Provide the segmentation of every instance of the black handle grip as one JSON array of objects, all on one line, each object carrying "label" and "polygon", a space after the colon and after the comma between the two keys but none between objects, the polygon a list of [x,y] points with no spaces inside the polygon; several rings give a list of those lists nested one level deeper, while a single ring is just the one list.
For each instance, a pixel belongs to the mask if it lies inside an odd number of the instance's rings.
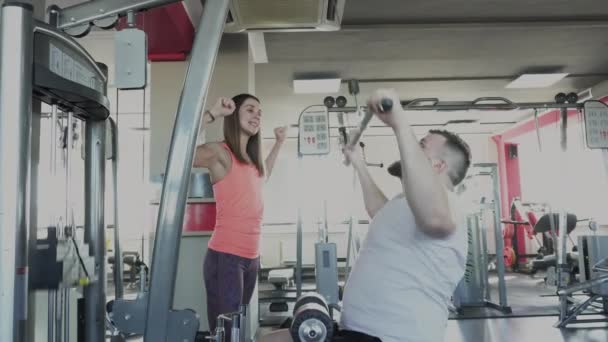
[{"label": "black handle grip", "polygon": [[342,138],[344,142],[344,144],[347,144],[348,142],[348,136],[345,127],[341,127],[340,126],[339,131],[342,136]]},{"label": "black handle grip", "polygon": [[379,110],[384,113],[392,110],[393,105],[393,101],[390,99],[382,99],[380,103]]}]

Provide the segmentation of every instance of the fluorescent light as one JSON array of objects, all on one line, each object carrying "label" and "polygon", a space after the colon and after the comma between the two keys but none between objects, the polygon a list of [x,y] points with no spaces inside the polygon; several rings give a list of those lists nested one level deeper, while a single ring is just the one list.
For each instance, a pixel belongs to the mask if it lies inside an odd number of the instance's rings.
[{"label": "fluorescent light", "polygon": [[553,73],[551,74],[523,74],[515,80],[508,84],[506,88],[516,89],[535,88],[541,88],[548,87],[556,83],[564,78],[569,74],[565,73]]},{"label": "fluorescent light", "polygon": [[298,94],[310,94],[319,93],[323,94],[334,93],[338,92],[340,89],[341,79],[337,78],[332,79],[321,79],[299,80],[294,80],[293,83],[294,92]]}]

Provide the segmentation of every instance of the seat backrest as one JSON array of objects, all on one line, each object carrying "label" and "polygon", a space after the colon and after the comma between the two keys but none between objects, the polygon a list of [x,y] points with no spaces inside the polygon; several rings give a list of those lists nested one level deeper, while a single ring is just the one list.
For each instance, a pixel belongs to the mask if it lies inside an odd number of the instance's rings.
[{"label": "seat backrest", "polygon": [[[534,233],[543,233],[551,231],[551,221],[550,214],[544,214],[538,221],[534,226]],[[577,216],[573,214],[568,213],[566,223],[567,230],[567,234],[569,234],[575,229],[577,222]],[[556,231],[558,231],[559,227],[559,213],[552,213]]]}]

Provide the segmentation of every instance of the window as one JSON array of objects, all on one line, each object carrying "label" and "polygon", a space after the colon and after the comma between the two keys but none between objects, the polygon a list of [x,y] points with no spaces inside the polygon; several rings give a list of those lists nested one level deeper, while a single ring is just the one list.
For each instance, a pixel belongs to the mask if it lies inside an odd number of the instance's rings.
[{"label": "window", "polygon": [[606,210],[605,194],[608,190],[607,172],[601,151],[587,149],[584,138],[583,124],[579,118],[574,119],[570,118],[568,122],[567,140],[568,152],[562,152],[560,142],[560,127],[558,123],[541,128],[540,133],[542,150],[539,150],[536,132],[527,133],[516,140],[519,145],[522,199],[527,202],[535,202],[546,203],[556,209],[565,208],[578,216],[579,219],[594,218],[600,223],[608,223],[608,210]]}]

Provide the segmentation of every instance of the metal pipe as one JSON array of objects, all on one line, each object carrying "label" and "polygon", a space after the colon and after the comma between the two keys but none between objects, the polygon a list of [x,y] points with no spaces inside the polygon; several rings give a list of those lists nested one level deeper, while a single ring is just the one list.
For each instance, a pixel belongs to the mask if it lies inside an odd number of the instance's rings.
[{"label": "metal pipe", "polygon": [[159,207],[151,270],[151,277],[144,341],[167,341],[167,325],[173,300],[178,257],[188,186],[192,165],[194,150],[201,121],[201,116],[213,71],[228,10],[228,0],[216,0],[207,2],[198,28],[190,58],[191,62],[188,69],[180,99],[174,126],[166,167],[161,199]]},{"label": "metal pipe", "polygon": [[499,297],[499,303],[501,307],[508,307],[506,292],[505,276],[504,253],[504,248],[502,236],[501,221],[500,195],[499,192],[498,169],[496,164],[485,164],[478,164],[482,166],[490,167],[493,181],[493,191],[494,213],[494,229],[496,252],[496,261],[498,277]]},{"label": "metal pipe", "polygon": [[118,300],[124,297],[123,272],[123,265],[120,241],[119,220],[119,206],[118,201],[119,197],[118,193],[119,189],[118,178],[118,165],[119,161],[118,140],[118,133],[117,126],[113,119],[109,118],[108,121],[111,132],[112,164],[113,188],[114,229],[114,257],[115,261],[114,268],[115,295]]},{"label": "metal pipe", "polygon": [[560,108],[561,120],[560,131],[561,135],[560,136],[560,145],[563,153],[567,151],[567,136],[568,112],[567,108]]},{"label": "metal pipe", "polygon": [[0,172],[0,311],[0,341],[19,341],[23,339],[20,326],[24,325],[27,318],[28,272],[28,254],[27,181],[30,150],[30,129],[32,118],[31,108],[32,100],[33,32],[33,5],[26,3],[8,2],[1,8],[0,39],[0,160],[2,164]]},{"label": "metal pipe", "polygon": [[[562,203],[560,203],[558,216],[557,247],[556,251],[557,255],[556,265],[557,277],[557,286],[558,290],[563,288],[567,285],[564,282],[564,272],[566,272],[567,266],[567,214]],[[565,162],[567,149],[567,122],[568,110],[565,108],[561,108],[560,111],[561,116],[560,135],[560,143],[563,155],[561,159]],[[559,296],[560,317],[560,321],[563,321],[568,314],[568,298],[563,295]]]},{"label": "metal pipe", "polygon": [[[488,302],[491,301],[491,293],[489,285],[488,262],[488,256],[487,239],[486,226],[480,223],[481,239],[481,254],[482,264],[481,262],[482,268],[482,277],[484,293],[484,297]],[[485,222],[481,214],[483,211],[480,214],[480,221]]]},{"label": "metal pipe", "polygon": [[[56,182],[56,174],[57,168],[56,164],[57,156],[57,131],[58,109],[57,105],[53,103],[51,110],[51,130],[50,134],[51,138],[50,145],[50,164],[49,166],[51,178],[51,184],[54,189]],[[57,301],[57,290],[48,290],[48,335],[47,340],[50,342],[55,341],[55,331],[56,309],[55,305]],[[52,225],[59,229],[55,208],[56,208],[54,201],[45,204],[52,207],[50,219],[49,220],[49,225]]]},{"label": "metal pipe", "polygon": [[349,136],[348,145],[350,147],[354,147],[358,142],[363,132],[367,127],[367,126],[373,117],[373,112],[366,110],[362,119],[361,120],[359,128],[353,132],[353,134]]},{"label": "metal pipe", "polygon": [[323,242],[327,243],[329,242],[328,240],[329,234],[327,210],[327,201],[328,200],[324,199],[323,204],[324,217],[323,224]]},{"label": "metal pipe", "polygon": [[55,342],[61,342],[62,338],[62,317],[63,309],[62,311],[64,300],[64,292],[60,289],[56,291],[57,295],[57,300],[54,307],[55,307]]},{"label": "metal pipe", "polygon": [[[571,17],[553,18],[549,21],[545,18],[535,17],[524,18],[513,20],[513,18],[498,18],[486,21],[484,20],[451,21],[439,20],[433,20],[405,23],[395,23],[391,24],[381,23],[359,24],[341,25],[340,32],[358,32],[386,30],[410,30],[414,29],[419,30],[473,30],[477,31],[491,29],[516,29],[525,30],[547,28],[547,29],[558,28],[602,28],[608,26],[608,22],[606,16],[595,16],[591,18],[582,18],[570,16]],[[359,80],[360,84],[365,80]],[[508,79],[515,79],[517,76]]]},{"label": "metal pipe", "polygon": [[[30,162],[28,178],[29,185],[28,194],[28,227],[29,233],[28,252],[29,266],[34,264],[35,247],[37,242],[39,222],[38,216],[39,212],[38,208],[43,206],[39,200],[39,171],[40,167],[41,125],[42,120],[39,114],[41,107],[41,102],[33,98],[31,110],[32,113],[30,137]],[[28,341],[34,341],[37,329],[36,326],[37,321],[44,313],[37,310],[41,302],[37,297],[37,292],[29,286],[28,297],[27,320],[25,323],[23,340]]]},{"label": "metal pipe", "polygon": [[[64,289],[64,304],[63,323],[64,327],[63,342],[70,342],[70,297],[71,293],[69,288],[65,288],[67,289]],[[105,323],[105,316],[104,318],[104,325]]]},{"label": "metal pipe", "polygon": [[105,166],[106,121],[90,121],[86,123],[85,136],[85,225],[84,238],[95,260],[95,267],[94,272],[98,280],[84,288],[85,312],[85,338],[87,342],[105,342],[105,336],[105,272],[105,231],[104,218]]},{"label": "metal pipe", "polygon": [[243,342],[250,341],[249,335],[249,331],[250,329],[248,315],[249,305],[247,304],[242,304],[240,307],[240,317],[239,315],[240,323],[240,338],[239,342]]},{"label": "metal pipe", "polygon": [[302,291],[302,271],[303,245],[303,226],[301,208],[302,204],[300,203],[297,210],[296,237],[296,297],[300,298]]},{"label": "metal pipe", "polygon": [[100,1],[83,2],[76,5],[65,8],[59,11],[59,16],[58,29],[66,29],[88,23],[111,16],[125,13],[131,11],[136,12],[152,8],[159,7],[176,2],[177,0],[106,0]]},{"label": "metal pipe", "polygon": [[[591,304],[601,296],[598,295],[593,295],[584,302],[575,307],[571,312],[564,311],[560,311],[560,321],[554,326],[560,328],[564,327],[570,323],[576,321],[576,317],[582,312]],[[560,298],[565,298],[565,296],[561,296]],[[605,322],[605,319],[601,321]]]},{"label": "metal pipe", "polygon": [[576,292],[585,290],[594,287],[601,285],[604,283],[608,282],[608,275],[603,275],[592,280],[574,285],[558,290],[557,294],[560,296],[565,296],[570,295]]},{"label": "metal pipe", "polygon": [[66,136],[65,139],[66,143],[65,156],[65,162],[66,166],[65,173],[66,180],[65,187],[65,226],[61,228],[60,236],[70,237],[72,236],[71,203],[71,187],[72,179],[71,181],[72,171],[72,156],[73,134],[73,112],[68,112],[65,132]]},{"label": "metal pipe", "polygon": [[539,110],[535,109],[534,110],[535,128],[538,142],[539,152],[542,152],[542,145],[540,133],[540,128],[538,116],[538,111]]},{"label": "metal pipe", "polygon": [[57,150],[57,128],[58,112],[58,108],[56,104],[53,103],[51,111],[51,139],[50,146],[51,150],[50,159],[50,172],[53,178],[56,174],[56,170]]},{"label": "metal pipe", "polygon": [[241,317],[240,313],[238,314],[236,314],[236,313],[232,315],[231,320],[231,339],[230,337],[231,342],[240,342]]},{"label": "metal pipe", "polygon": [[[401,101],[402,108],[407,111],[456,111],[479,110],[500,110],[504,111],[517,110],[537,109],[541,110],[556,109],[564,108],[573,109],[583,108],[584,103],[563,103],[563,104],[547,102],[531,103],[515,103],[503,98],[494,98],[504,102],[502,103],[475,103],[475,101],[449,102],[441,102],[437,99],[418,99]],[[357,113],[357,107],[348,106],[340,108],[329,108],[327,112]],[[430,102],[433,101],[433,104],[422,104],[425,102]],[[360,108],[366,110],[366,106]]]},{"label": "metal pipe", "polygon": [[[495,75],[491,76],[460,76],[428,77],[402,77],[358,79],[358,83],[411,83],[434,82],[465,82],[476,81],[507,80],[511,81],[519,77],[519,75]],[[608,74],[604,73],[589,73],[587,74],[571,74],[566,77],[570,79],[577,78],[600,77],[607,77]],[[342,80],[341,83],[348,83],[353,80]],[[345,31],[342,26],[341,31]]]},{"label": "metal pipe", "polygon": [[55,341],[54,329],[55,315],[55,305],[57,297],[57,294],[55,290],[48,290],[48,311],[47,328],[48,330],[47,341],[51,342]]}]

